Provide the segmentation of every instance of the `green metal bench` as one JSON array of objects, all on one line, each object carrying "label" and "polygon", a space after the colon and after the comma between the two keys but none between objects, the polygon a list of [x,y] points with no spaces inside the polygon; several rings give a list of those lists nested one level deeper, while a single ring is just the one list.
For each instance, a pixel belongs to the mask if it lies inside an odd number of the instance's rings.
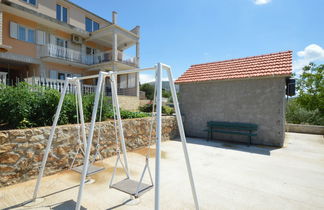
[{"label": "green metal bench", "polygon": [[249,145],[251,145],[252,136],[257,136],[257,131],[258,127],[256,124],[246,123],[232,122],[212,121],[208,121],[207,124],[207,129],[203,131],[208,131],[208,135],[207,140],[212,140],[214,132],[219,133],[229,134],[240,135],[248,136],[249,138]]}]

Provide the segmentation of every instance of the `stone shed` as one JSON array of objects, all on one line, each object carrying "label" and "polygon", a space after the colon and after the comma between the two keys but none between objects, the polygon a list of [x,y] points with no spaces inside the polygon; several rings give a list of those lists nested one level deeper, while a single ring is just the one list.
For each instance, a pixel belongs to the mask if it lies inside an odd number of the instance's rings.
[{"label": "stone shed", "polygon": [[[257,137],[252,137],[252,144],[259,144],[283,147],[285,135],[285,102],[286,78],[291,76],[292,70],[292,51],[281,52],[257,56],[193,65],[175,82],[180,85],[180,94],[179,101],[184,120],[184,124],[187,136],[207,138],[207,133],[203,130],[207,128],[207,121],[218,121],[252,123],[259,125]],[[218,134],[216,133],[214,138],[226,140],[247,142],[248,137],[236,135]]]}]

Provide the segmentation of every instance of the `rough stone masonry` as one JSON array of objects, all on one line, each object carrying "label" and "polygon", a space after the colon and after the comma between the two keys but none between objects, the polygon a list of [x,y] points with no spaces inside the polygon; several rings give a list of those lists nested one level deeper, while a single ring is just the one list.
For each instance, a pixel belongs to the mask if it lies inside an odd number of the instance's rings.
[{"label": "rough stone masonry", "polygon": [[[15,183],[26,181],[35,178],[38,174],[38,168],[40,167],[51,127],[40,127],[38,128],[0,131],[0,187],[11,185]],[[68,168],[75,156],[77,156],[75,165],[81,165],[83,156],[77,153],[78,147],[81,146],[77,143],[78,131],[78,125],[63,125],[57,127],[51,151],[49,155],[45,171],[45,175],[49,175]],[[149,143],[149,135],[151,118],[140,118],[136,119],[131,119],[123,120],[124,133],[128,151],[145,146]],[[100,145],[99,151],[103,158],[106,158],[116,154],[115,133],[114,122],[110,120],[101,123],[97,123],[94,134],[92,149],[92,154],[94,154],[96,145],[98,138],[98,132],[100,126]],[[178,134],[177,124],[175,117],[165,115],[162,119],[163,131],[162,129],[163,140],[174,139]],[[86,132],[88,132],[89,124],[86,124]],[[153,129],[153,138],[155,135],[155,129]]]}]

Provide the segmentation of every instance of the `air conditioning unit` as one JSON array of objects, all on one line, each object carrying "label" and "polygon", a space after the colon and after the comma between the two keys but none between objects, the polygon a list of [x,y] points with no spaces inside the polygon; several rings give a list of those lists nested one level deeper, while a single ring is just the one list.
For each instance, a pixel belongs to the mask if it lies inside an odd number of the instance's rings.
[{"label": "air conditioning unit", "polygon": [[76,44],[82,44],[82,37],[79,36],[75,34],[72,34],[72,42]]}]

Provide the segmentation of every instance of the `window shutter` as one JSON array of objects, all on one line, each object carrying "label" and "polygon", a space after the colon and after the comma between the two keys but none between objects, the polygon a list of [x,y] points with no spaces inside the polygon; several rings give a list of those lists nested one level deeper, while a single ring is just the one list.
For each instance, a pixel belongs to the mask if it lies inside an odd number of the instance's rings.
[{"label": "window shutter", "polygon": [[89,63],[89,62],[86,55],[86,47],[83,43],[81,46],[81,54],[82,58],[81,56],[82,62],[83,62],[87,64]]},{"label": "window shutter", "polygon": [[56,37],[54,35],[50,34],[50,44],[55,45],[56,45]]},{"label": "window shutter", "polygon": [[36,37],[36,43],[40,45],[45,45],[45,41],[46,37],[45,38],[45,33],[46,32],[42,31],[37,30]]},{"label": "window shutter", "polygon": [[13,38],[18,39],[18,24],[14,22],[10,22],[10,37]]}]

